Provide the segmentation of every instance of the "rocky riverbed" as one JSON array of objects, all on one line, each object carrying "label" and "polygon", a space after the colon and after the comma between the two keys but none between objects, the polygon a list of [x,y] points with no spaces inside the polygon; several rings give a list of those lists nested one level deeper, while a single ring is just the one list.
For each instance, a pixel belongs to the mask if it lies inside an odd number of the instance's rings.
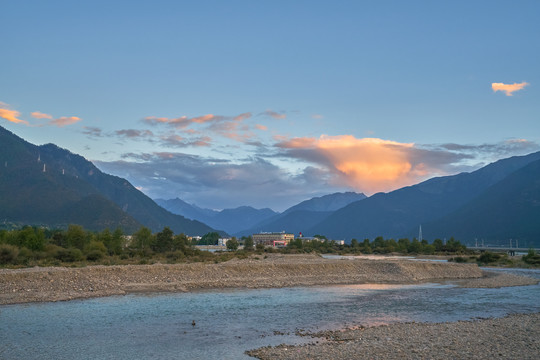
[{"label": "rocky riverbed", "polygon": [[366,328],[350,329],[339,331],[327,331],[311,335],[314,339],[314,344],[298,346],[282,345],[275,347],[266,347],[246,352],[250,355],[262,360],[303,359],[471,359],[538,359],[540,352],[540,314],[527,314],[511,315],[503,318],[468,321],[461,321],[450,323],[403,323]]},{"label": "rocky riverbed", "polygon": [[263,288],[343,284],[380,283],[412,283],[458,279],[463,281],[462,286],[487,286],[491,287],[533,284],[536,280],[518,276],[489,274],[472,264],[421,262],[402,260],[354,260],[324,259],[315,255],[292,255],[270,254],[266,258],[253,256],[242,260],[235,259],[227,262],[215,264],[201,263],[105,266],[91,266],[80,268],[53,267],[18,269],[0,269],[0,304],[6,304],[48,301],[57,301],[126,294],[136,292],[177,292],[215,288]]}]

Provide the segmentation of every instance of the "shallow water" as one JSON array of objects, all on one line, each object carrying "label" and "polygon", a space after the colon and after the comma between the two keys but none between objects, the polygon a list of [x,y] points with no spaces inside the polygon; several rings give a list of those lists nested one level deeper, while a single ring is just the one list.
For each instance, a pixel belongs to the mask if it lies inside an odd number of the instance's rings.
[{"label": "shallow water", "polygon": [[[261,346],[314,341],[312,338],[295,336],[296,329],[313,331],[359,325],[371,325],[409,321],[441,322],[482,317],[497,317],[512,313],[540,312],[540,285],[494,289],[462,289],[449,284],[391,285],[364,284],[358,285],[273,289],[215,291],[173,294],[135,295],[63,302],[0,306],[0,358],[5,359],[199,359],[248,359],[243,351]],[[519,270],[520,273],[540,278],[540,271]]]}]

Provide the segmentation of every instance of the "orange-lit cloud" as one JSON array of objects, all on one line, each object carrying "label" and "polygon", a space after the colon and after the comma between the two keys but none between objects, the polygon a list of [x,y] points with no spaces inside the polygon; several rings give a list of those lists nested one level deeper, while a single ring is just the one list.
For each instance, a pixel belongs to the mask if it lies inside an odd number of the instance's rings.
[{"label": "orange-lit cloud", "polygon": [[52,119],[53,117],[53,116],[48,114],[42,113],[38,111],[34,112],[32,112],[31,115],[33,118],[40,119]]},{"label": "orange-lit cloud", "polygon": [[16,123],[28,124],[28,122],[24,120],[19,119],[20,114],[18,111],[9,109],[8,105],[4,103],[0,102],[0,117],[11,122]]},{"label": "orange-lit cloud", "polygon": [[261,125],[262,124],[257,124],[256,123],[255,128],[259,130],[266,131],[268,130],[267,126]]},{"label": "orange-lit cloud", "polygon": [[75,123],[80,121],[81,119],[78,117],[73,116],[69,117],[62,117],[49,121],[49,124],[52,125],[59,127],[62,127],[74,124]]},{"label": "orange-lit cloud", "polygon": [[248,112],[247,113],[243,113],[233,118],[234,121],[242,121],[248,119],[252,117],[252,113]]},{"label": "orange-lit cloud", "polygon": [[143,121],[151,125],[167,124],[178,129],[184,129],[188,127],[193,124],[206,124],[219,122],[226,121],[233,121],[240,122],[251,117],[251,113],[244,113],[234,117],[230,117],[218,115],[208,114],[196,117],[190,118],[186,116],[182,116],[177,118],[171,118],[150,116],[143,119]]},{"label": "orange-lit cloud", "polygon": [[521,83],[508,84],[500,83],[492,83],[492,88],[494,92],[500,91],[504,92],[508,96],[512,96],[514,92],[518,91],[522,89],[526,86],[529,85],[526,81]]},{"label": "orange-lit cloud", "polygon": [[279,148],[284,149],[289,156],[300,158],[304,160],[316,163],[325,167],[334,175],[334,181],[336,185],[344,185],[349,186],[357,190],[372,193],[391,190],[418,182],[430,172],[429,166],[414,159],[415,148],[413,143],[402,143],[374,138],[366,138],[358,139],[351,135],[333,136],[323,136],[319,138],[294,138],[275,144]]}]

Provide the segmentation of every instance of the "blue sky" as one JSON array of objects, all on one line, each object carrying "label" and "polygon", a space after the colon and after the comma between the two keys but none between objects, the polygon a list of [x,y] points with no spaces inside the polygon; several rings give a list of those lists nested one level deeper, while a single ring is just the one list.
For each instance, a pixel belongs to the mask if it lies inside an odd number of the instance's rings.
[{"label": "blue sky", "polygon": [[0,124],[34,144],[55,143],[89,159],[106,172],[125,177],[151,197],[180,198],[204,207],[221,208],[248,205],[281,210],[307,198],[337,191],[353,190],[370,194],[412,184],[431,177],[469,171],[498,159],[540,150],[540,70],[539,1],[182,1],[72,1],[5,1],[0,16],[0,31],[3,35],[0,60]]}]

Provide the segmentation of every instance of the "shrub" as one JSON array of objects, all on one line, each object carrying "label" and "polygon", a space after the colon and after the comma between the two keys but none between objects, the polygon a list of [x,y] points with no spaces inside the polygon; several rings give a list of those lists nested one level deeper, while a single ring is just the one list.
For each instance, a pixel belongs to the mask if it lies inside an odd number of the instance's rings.
[{"label": "shrub", "polygon": [[0,247],[0,264],[3,264],[14,263],[19,253],[19,249],[15,246],[7,244],[1,244]]},{"label": "shrub", "polygon": [[98,250],[92,250],[86,254],[86,259],[90,261],[97,261],[103,258],[104,257],[104,253]]},{"label": "shrub", "polygon": [[522,260],[528,264],[535,265],[540,265],[540,255],[535,253],[536,252],[532,249],[531,248],[528,252],[528,254],[523,256],[522,259]]},{"label": "shrub", "polygon": [[35,254],[29,249],[25,247],[24,247],[19,250],[18,258],[17,256],[17,262],[21,264],[28,265],[30,261],[31,260],[35,258]]},{"label": "shrub", "polygon": [[487,264],[495,262],[501,259],[501,254],[494,253],[487,251],[486,251],[479,256],[477,261],[482,264]]},{"label": "shrub", "polygon": [[75,248],[63,249],[65,248],[59,248],[57,252],[55,258],[56,258],[61,261],[66,262],[71,262],[80,261],[84,259],[84,257],[82,253],[79,249]]},{"label": "shrub", "polygon": [[166,253],[166,258],[171,261],[177,261],[185,258],[185,257],[184,253],[180,250],[176,250],[176,251]]}]

